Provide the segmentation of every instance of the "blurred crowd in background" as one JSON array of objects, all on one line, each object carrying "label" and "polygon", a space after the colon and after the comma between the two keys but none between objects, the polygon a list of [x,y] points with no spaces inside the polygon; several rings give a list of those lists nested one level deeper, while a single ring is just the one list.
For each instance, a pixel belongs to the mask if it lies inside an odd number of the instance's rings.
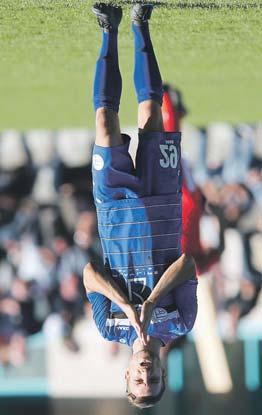
[{"label": "blurred crowd in background", "polygon": [[[82,269],[89,260],[102,261],[102,254],[97,232],[96,217],[92,193],[91,158],[94,134],[87,131],[77,130],[65,130],[58,132],[34,131],[21,135],[14,131],[4,131],[0,137],[0,364],[5,365],[19,366],[27,359],[26,340],[28,336],[42,331],[48,339],[58,335],[72,352],[77,352],[80,348],[74,337],[74,325],[85,315],[89,316],[89,309],[82,283]],[[240,125],[233,128],[226,124],[213,124],[202,130],[185,125],[183,152],[203,199],[206,208],[203,212],[200,223],[201,244],[206,252],[216,251],[216,259],[209,263],[214,281],[214,295],[218,312],[230,315],[236,328],[239,319],[249,313],[258,304],[262,278],[262,159],[262,125]],[[230,336],[236,332],[230,330]]]}]

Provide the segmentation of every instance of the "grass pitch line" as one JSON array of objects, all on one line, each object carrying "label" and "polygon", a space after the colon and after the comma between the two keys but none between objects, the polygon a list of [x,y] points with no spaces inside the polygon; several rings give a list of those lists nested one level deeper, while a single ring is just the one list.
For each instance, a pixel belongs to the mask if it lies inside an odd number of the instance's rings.
[{"label": "grass pitch line", "polygon": [[233,386],[232,380],[227,360],[222,342],[216,329],[216,318],[215,309],[208,280],[205,278],[199,280],[198,291],[198,314],[193,333],[200,365],[205,386],[208,392],[219,394],[230,392]]}]

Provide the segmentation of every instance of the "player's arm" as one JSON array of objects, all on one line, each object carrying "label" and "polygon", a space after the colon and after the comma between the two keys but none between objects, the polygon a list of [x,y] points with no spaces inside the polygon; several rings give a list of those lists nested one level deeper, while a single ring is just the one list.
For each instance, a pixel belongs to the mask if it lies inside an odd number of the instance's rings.
[{"label": "player's arm", "polygon": [[95,270],[92,264],[88,263],[84,269],[83,276],[83,280],[85,288],[87,294],[93,293],[97,293],[101,294],[119,306],[128,317],[132,325],[135,329],[140,338],[142,333],[141,328],[141,323],[138,315],[134,307],[128,300],[128,299],[121,289],[116,283],[112,277],[106,272],[102,275],[99,271]]},{"label": "player's arm", "polygon": [[106,272],[102,275],[99,271],[95,270],[92,264],[89,263],[84,267],[83,280],[85,288],[87,294],[94,292],[100,293],[109,299],[116,304],[123,310],[129,303],[128,299],[119,287],[115,282],[113,278]]},{"label": "player's arm", "polygon": [[155,305],[158,301],[164,297],[172,290],[179,285],[189,280],[196,278],[196,267],[195,262],[192,255],[183,253],[175,262],[171,264],[163,274],[157,284],[154,288],[147,300]]},{"label": "player's arm", "polygon": [[195,262],[192,256],[188,254],[182,254],[175,262],[170,265],[168,269],[164,272],[162,276],[148,298],[143,304],[141,312],[142,331],[145,339],[147,335],[147,330],[149,326],[153,311],[158,301],[162,298],[166,296],[169,292],[173,290],[178,286],[188,281],[196,278],[196,269]]}]

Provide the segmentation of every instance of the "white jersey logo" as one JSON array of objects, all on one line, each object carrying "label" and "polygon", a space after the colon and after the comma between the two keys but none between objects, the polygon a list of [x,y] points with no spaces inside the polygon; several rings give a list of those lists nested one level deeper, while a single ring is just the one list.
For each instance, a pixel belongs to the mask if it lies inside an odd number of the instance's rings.
[{"label": "white jersey logo", "polygon": [[104,161],[102,157],[98,154],[94,154],[93,157],[93,168],[98,171],[103,169],[104,165]]}]

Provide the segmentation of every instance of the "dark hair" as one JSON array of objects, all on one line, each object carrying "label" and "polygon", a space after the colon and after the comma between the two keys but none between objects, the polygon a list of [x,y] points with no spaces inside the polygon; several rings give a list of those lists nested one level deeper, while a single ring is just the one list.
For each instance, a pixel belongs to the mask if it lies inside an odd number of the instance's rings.
[{"label": "dark hair", "polygon": [[127,380],[127,386],[126,390],[127,394],[127,398],[130,404],[137,407],[141,409],[148,408],[153,406],[158,402],[160,401],[164,393],[166,385],[165,382],[165,373],[163,369],[162,374],[162,387],[158,395],[154,396],[153,395],[138,397],[133,394],[133,393],[129,392],[129,383]]}]

